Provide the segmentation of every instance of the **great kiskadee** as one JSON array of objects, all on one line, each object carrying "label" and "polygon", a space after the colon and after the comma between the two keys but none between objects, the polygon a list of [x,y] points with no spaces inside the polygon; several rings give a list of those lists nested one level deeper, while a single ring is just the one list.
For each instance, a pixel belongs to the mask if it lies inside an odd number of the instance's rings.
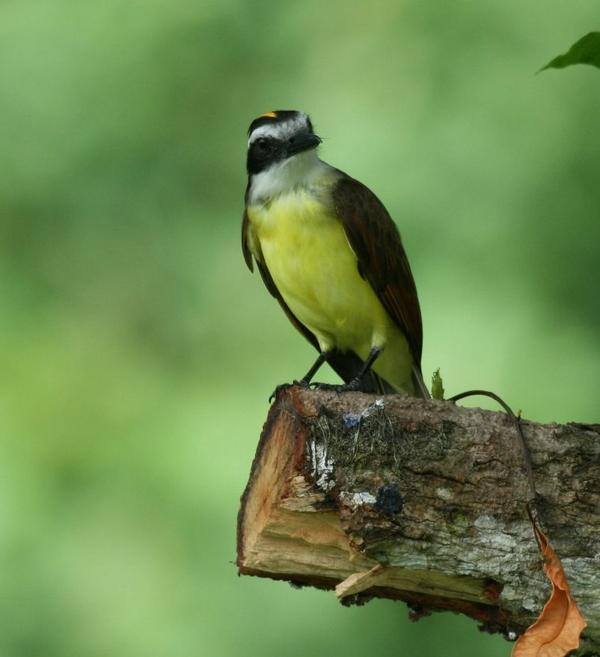
[{"label": "great kiskadee", "polygon": [[267,289],[278,301],[292,323],[319,351],[319,356],[305,376],[295,382],[307,386],[322,364],[327,361],[345,382],[335,389],[380,392],[402,391],[415,396],[429,397],[421,375],[422,323],[416,288],[398,230],[381,201],[365,185],[317,158],[317,147],[322,141],[314,132],[310,119],[303,111],[277,110],[261,115],[252,122],[248,131],[247,171],[248,177],[242,227],[242,247],[245,260],[251,271],[255,260]]}]

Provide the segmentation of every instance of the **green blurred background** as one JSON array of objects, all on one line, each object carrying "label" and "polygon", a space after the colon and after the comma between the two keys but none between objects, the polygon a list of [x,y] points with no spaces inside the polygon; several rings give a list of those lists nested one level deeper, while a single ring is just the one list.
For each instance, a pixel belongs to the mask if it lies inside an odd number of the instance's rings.
[{"label": "green blurred background", "polygon": [[283,583],[237,577],[234,564],[236,513],[273,386],[303,374],[314,355],[261,285],[244,267],[239,244],[247,124],[259,113],[281,107],[310,111],[323,142],[322,157],[370,185],[384,201],[401,228],[420,293],[425,329],[424,373],[440,366],[449,395],[470,387],[492,388],[531,419],[598,421],[599,344],[600,72],[585,66],[533,75],[537,69],[599,23],[597,0],[404,2],[268,2],[165,0],[91,2],[3,0],[0,5],[0,657],[189,656],[243,657],[398,655],[509,655],[510,643],[478,632],[473,621],[443,613],[411,625],[403,604],[379,601],[362,608],[342,609],[330,593],[293,589]]}]

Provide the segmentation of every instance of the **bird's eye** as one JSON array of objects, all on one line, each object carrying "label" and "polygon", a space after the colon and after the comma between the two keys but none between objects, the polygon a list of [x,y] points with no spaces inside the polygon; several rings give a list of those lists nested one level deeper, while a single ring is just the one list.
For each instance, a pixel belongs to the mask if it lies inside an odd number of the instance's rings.
[{"label": "bird's eye", "polygon": [[267,139],[265,138],[259,138],[256,142],[258,149],[263,152],[267,151],[269,147],[269,143]]}]

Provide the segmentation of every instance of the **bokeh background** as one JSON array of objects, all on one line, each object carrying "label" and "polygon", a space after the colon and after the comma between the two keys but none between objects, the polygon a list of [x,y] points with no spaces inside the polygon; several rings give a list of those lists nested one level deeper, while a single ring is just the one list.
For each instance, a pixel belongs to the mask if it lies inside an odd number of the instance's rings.
[{"label": "bokeh background", "polygon": [[342,609],[330,593],[294,589],[283,583],[236,576],[235,515],[273,387],[305,372],[314,355],[241,260],[239,233],[244,185],[245,129],[254,116],[274,108],[308,110],[324,140],[321,156],[373,187],[400,225],[420,293],[425,325],[424,373],[440,366],[448,394],[475,386],[495,390],[532,420],[599,421],[600,72],[585,66],[535,75],[537,69],[599,23],[597,0],[423,3],[413,0],[269,2],[166,0],[82,2],[71,0],[2,0],[0,12],[0,657],[357,656],[361,655],[505,656],[511,648],[503,639],[478,633],[475,622],[445,613],[410,624],[403,604],[379,601],[362,608]]}]

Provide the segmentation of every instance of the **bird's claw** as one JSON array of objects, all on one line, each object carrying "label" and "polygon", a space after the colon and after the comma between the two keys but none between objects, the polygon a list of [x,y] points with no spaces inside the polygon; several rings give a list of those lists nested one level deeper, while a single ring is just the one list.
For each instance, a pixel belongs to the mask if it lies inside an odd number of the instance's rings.
[{"label": "bird's claw", "polygon": [[341,384],[316,383],[313,384],[315,390],[324,391],[339,391]]},{"label": "bird's claw", "polygon": [[292,385],[288,383],[284,383],[282,384],[277,385],[270,395],[268,399],[269,403],[271,403],[278,397],[279,393],[288,388]]},{"label": "bird's claw", "polygon": [[311,385],[309,382],[304,379],[300,379],[302,380],[293,380],[292,385],[292,386],[296,386],[305,388],[309,388]]},{"label": "bird's claw", "polygon": [[338,393],[352,391],[361,391],[361,381],[359,378],[355,377],[348,382],[343,384],[339,384],[317,383],[313,384],[316,390],[331,391]]},{"label": "bird's claw", "polygon": [[314,382],[310,383],[304,379],[298,380],[293,380],[292,383],[285,383],[277,385],[271,394],[269,398],[270,403],[277,398],[280,393],[286,389],[295,386],[301,387],[306,389],[310,389],[326,391],[330,391],[338,393],[353,391],[361,391],[362,380],[356,377],[343,384],[334,384]]}]

